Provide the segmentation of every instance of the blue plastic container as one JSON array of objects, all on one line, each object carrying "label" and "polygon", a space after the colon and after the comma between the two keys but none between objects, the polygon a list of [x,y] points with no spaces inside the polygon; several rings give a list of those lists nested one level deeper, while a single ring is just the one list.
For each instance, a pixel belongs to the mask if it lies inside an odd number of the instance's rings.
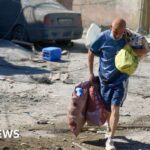
[{"label": "blue plastic container", "polygon": [[50,61],[59,61],[61,58],[61,48],[55,47],[47,47],[42,49],[43,56],[43,60]]}]

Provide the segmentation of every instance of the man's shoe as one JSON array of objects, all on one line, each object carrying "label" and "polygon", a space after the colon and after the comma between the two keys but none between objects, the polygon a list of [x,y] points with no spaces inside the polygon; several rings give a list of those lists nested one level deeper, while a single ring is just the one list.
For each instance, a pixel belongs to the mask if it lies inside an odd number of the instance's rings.
[{"label": "man's shoe", "polygon": [[112,138],[109,137],[106,142],[105,149],[108,150],[116,150],[115,145],[114,147],[114,143],[112,139]]}]

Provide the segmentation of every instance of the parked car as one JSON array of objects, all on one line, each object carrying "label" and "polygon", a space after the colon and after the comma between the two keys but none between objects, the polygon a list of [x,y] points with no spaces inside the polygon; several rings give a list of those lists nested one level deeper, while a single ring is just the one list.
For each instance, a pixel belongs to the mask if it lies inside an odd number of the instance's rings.
[{"label": "parked car", "polygon": [[54,41],[69,41],[73,39],[76,39],[81,38],[83,30],[81,16],[81,14],[67,9],[57,2],[53,0],[0,0],[0,37],[3,38],[15,39],[20,40],[34,42],[45,42],[53,40]]}]

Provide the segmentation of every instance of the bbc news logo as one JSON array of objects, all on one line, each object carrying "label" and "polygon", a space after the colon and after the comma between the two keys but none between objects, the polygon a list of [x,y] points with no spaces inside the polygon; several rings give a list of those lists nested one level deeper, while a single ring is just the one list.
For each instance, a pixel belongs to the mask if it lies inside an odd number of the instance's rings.
[{"label": "bbc news logo", "polygon": [[0,130],[0,139],[5,139],[12,138],[16,139],[20,137],[20,133],[19,130]]}]

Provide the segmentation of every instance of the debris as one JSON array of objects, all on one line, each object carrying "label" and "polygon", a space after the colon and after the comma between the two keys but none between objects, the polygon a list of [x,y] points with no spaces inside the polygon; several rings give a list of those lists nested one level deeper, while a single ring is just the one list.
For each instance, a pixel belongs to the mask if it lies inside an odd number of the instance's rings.
[{"label": "debris", "polygon": [[43,68],[47,68],[47,65],[42,65],[44,66],[40,66]]},{"label": "debris", "polygon": [[100,130],[95,133],[101,134],[105,134],[106,132],[107,131],[102,131]]},{"label": "debris", "polygon": [[32,62],[41,63],[45,63],[46,61],[41,58],[43,57],[39,56],[32,55],[31,58]]},{"label": "debris", "polygon": [[63,73],[65,74],[61,74],[60,80],[63,81],[67,80],[69,78],[69,74],[67,73]]},{"label": "debris", "polygon": [[61,74],[59,73],[55,73],[57,74],[50,74],[50,77],[49,78],[51,81],[60,80],[60,78]]},{"label": "debris", "polygon": [[20,61],[24,62],[25,61],[29,61],[29,58],[21,58]]},{"label": "debris", "polygon": [[57,80],[61,80],[62,82],[68,79],[69,76],[68,73],[62,73],[58,72],[60,73],[51,73],[49,77],[47,78],[53,82]]},{"label": "debris", "polygon": [[51,122],[51,125],[55,125],[55,123],[53,122]]},{"label": "debris", "polygon": [[6,146],[1,149],[3,150],[10,150],[9,147]]},{"label": "debris", "polygon": [[22,112],[29,115],[32,113],[30,112]]},{"label": "debris", "polygon": [[63,55],[65,55],[69,52],[67,50],[63,50],[61,53]]},{"label": "debris", "polygon": [[20,146],[23,146],[29,148],[31,146],[29,144],[25,143],[21,143]]},{"label": "debris", "polygon": [[25,93],[21,93],[20,96],[20,98],[25,98],[29,96]]},{"label": "debris", "polygon": [[96,129],[94,128],[89,128],[88,131],[95,132],[96,132]]},{"label": "debris", "polygon": [[39,83],[52,84],[53,83],[50,79],[49,77],[45,76],[35,76],[31,75],[30,78],[33,79],[33,80],[38,82]]},{"label": "debris", "polygon": [[62,150],[64,149],[60,147],[56,147],[56,150]]},{"label": "debris", "polygon": [[65,142],[68,140],[65,138],[62,140]]},{"label": "debris", "polygon": [[42,137],[43,136],[39,136],[38,139],[41,139]]},{"label": "debris", "polygon": [[5,81],[7,81],[11,83],[14,83],[14,80],[10,77],[0,76],[0,80]]},{"label": "debris", "polygon": [[63,83],[68,84],[74,84],[73,80],[71,79],[67,79],[63,81]]},{"label": "debris", "polygon": [[121,116],[131,116],[129,112],[127,113],[123,113],[119,115]]},{"label": "debris", "polygon": [[6,79],[6,77],[0,76],[0,80],[5,81]]},{"label": "debris", "polygon": [[37,130],[32,128],[27,130],[30,131],[35,132]]},{"label": "debris", "polygon": [[150,95],[146,95],[141,98],[145,99],[150,98]]},{"label": "debris", "polygon": [[39,120],[41,121],[37,121],[37,124],[48,124],[48,120]]},{"label": "debris", "polygon": [[34,102],[39,102],[39,100],[37,99],[35,99]]},{"label": "debris", "polygon": [[14,86],[12,85],[10,86],[11,90]]},{"label": "debris", "polygon": [[88,149],[84,147],[77,143],[73,142],[71,143],[76,146],[82,150],[88,150]]},{"label": "debris", "polygon": [[34,96],[32,95],[30,95],[29,98],[30,100],[34,100]]}]

